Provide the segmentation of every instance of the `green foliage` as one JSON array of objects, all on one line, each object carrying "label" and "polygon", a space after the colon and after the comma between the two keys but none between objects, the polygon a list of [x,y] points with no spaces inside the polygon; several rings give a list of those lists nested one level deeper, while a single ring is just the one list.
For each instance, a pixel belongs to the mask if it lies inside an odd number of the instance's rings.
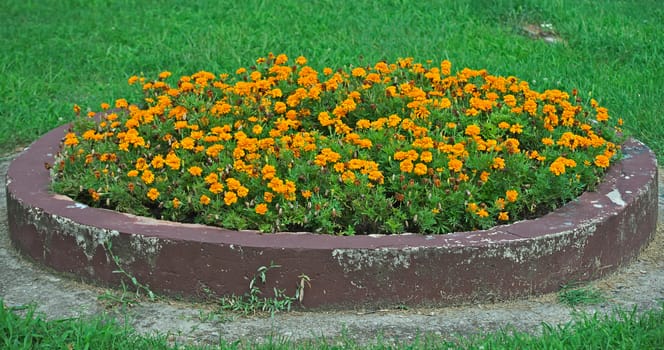
[{"label": "green foliage", "polygon": [[607,301],[599,290],[590,286],[582,286],[577,283],[572,283],[570,284],[563,285],[558,293],[558,300],[562,303],[574,307],[578,306],[598,304]]},{"label": "green foliage", "polygon": [[235,295],[223,297],[219,300],[220,310],[236,312],[246,316],[261,313],[269,313],[271,316],[278,312],[290,311],[295,302],[302,302],[306,287],[310,286],[310,278],[306,275],[300,275],[296,290],[293,296],[288,295],[285,290],[273,288],[272,292],[272,296],[265,296],[261,286],[266,284],[267,280],[267,273],[273,269],[281,267],[272,263],[268,266],[260,266],[250,281],[249,286],[249,291],[240,296]]},{"label": "green foliage", "polygon": [[264,343],[248,340],[229,343],[221,341],[215,347],[175,344],[169,343],[164,336],[139,336],[131,329],[108,318],[70,319],[47,321],[37,313],[34,305],[23,307],[7,307],[0,299],[0,347],[10,349],[172,349],[237,349],[241,348],[262,349],[382,349],[390,348],[409,349],[614,349],[658,349],[664,347],[664,306],[640,313],[634,309],[630,311],[616,310],[607,314],[578,314],[574,321],[556,326],[543,323],[541,334],[535,335],[507,327],[500,331],[461,337],[442,339],[438,336],[423,334],[410,341],[394,340],[389,342],[377,336],[376,340],[369,344],[360,344],[347,335],[330,339],[320,337],[309,340],[295,342],[288,339],[269,336]]},{"label": "green foliage", "polygon": [[[120,290],[108,290],[98,297],[99,302],[100,301],[108,308],[119,306],[124,310],[137,304],[146,299],[150,301],[155,301],[157,297],[148,286],[143,284],[134,276],[128,272],[121,266],[121,262],[118,256],[113,253],[112,248],[112,244],[110,241],[105,244],[105,249],[112,259],[117,268],[112,273],[120,274],[122,277],[120,281],[121,285]],[[129,285],[125,280],[129,281]]]},{"label": "green foliage", "polygon": [[104,111],[97,126],[89,124],[93,111],[83,116],[79,106],[73,108],[78,117],[53,165],[54,189],[86,204],[166,219],[217,225],[232,229],[260,229],[264,231],[306,231],[343,235],[410,232],[427,234],[482,229],[544,213],[595,187],[611,162],[619,158],[621,118],[613,118],[594,99],[554,89],[537,92],[519,78],[495,76],[486,71],[464,68],[452,74],[450,61],[421,64],[407,57],[392,63],[381,61],[362,67],[313,69],[301,55],[290,64],[288,56],[269,54],[248,68],[240,67],[233,74],[202,71],[170,81],[171,72],[163,71],[155,81],[132,75],[128,83],[140,85],[141,97],[115,100],[116,111]]}]

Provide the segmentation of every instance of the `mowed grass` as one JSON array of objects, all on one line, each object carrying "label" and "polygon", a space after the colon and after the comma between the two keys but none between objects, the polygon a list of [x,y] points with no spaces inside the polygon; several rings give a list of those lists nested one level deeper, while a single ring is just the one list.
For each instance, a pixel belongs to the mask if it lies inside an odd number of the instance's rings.
[{"label": "mowed grass", "polygon": [[[7,0],[0,2],[0,154],[15,151],[51,129],[73,119],[72,104],[96,110],[100,104],[135,93],[125,82],[130,75],[141,74],[151,77],[166,69],[179,76],[205,70],[220,73],[251,65],[254,59],[269,52],[306,56],[313,67],[358,65],[410,56],[420,61],[450,59],[455,67],[487,68],[491,73],[518,76],[540,90],[551,88],[589,92],[616,117],[624,118],[627,131],[647,144],[664,160],[664,124],[660,120],[664,105],[660,84],[664,79],[664,3],[658,0],[620,1],[537,0],[527,1],[446,1],[435,4],[419,1],[394,0],[374,1],[173,1],[43,1]],[[458,345],[468,348],[532,348],[536,349],[599,348],[634,349],[663,347],[664,312],[655,309],[639,317],[632,313],[616,313],[609,317],[586,316],[574,324],[546,328],[541,338],[510,331],[484,335],[477,339],[450,343],[440,339],[422,340],[403,348],[446,348]],[[0,313],[1,344],[9,348],[84,348],[169,348],[166,338],[142,338],[126,327],[109,321],[80,319],[46,322],[33,313],[21,318],[4,309]],[[526,36],[522,26],[548,24],[564,42],[552,44]],[[334,348],[321,340],[301,348]],[[295,343],[276,341],[271,348],[293,348]],[[360,348],[350,340],[341,341],[344,346]],[[388,347],[377,339],[376,349]],[[237,347],[223,343],[220,348]]]},{"label": "mowed grass", "polygon": [[0,347],[4,349],[193,349],[389,349],[397,348],[406,349],[579,349],[661,349],[664,345],[664,309],[658,308],[639,314],[635,311],[628,312],[617,310],[607,316],[579,314],[575,321],[557,326],[543,324],[541,334],[534,335],[506,327],[498,332],[446,339],[424,333],[411,342],[391,341],[378,337],[374,343],[360,344],[347,335],[332,339],[320,338],[297,342],[285,338],[269,337],[267,341],[260,343],[250,340],[203,345],[177,344],[176,338],[161,334],[145,336],[138,334],[132,329],[112,319],[100,318],[47,321],[31,306],[17,310],[4,307],[0,298]]},{"label": "mowed grass", "polygon": [[[456,67],[486,68],[494,74],[514,75],[527,80],[537,89],[555,88],[588,92],[606,106],[615,118],[622,117],[629,132],[649,145],[662,160],[664,125],[659,120],[664,104],[659,85],[664,79],[664,20],[664,3],[658,0],[596,2],[567,0],[531,1],[448,1],[435,4],[419,1],[396,0],[374,1],[195,1],[27,1],[7,0],[0,3],[0,77],[0,151],[6,152],[29,143],[50,129],[71,120],[73,103],[96,110],[101,102],[109,102],[136,92],[125,83],[130,75],[142,73],[151,78],[163,70],[170,70],[177,76],[204,70],[220,73],[251,65],[254,59],[270,52],[287,54],[293,58],[303,54],[315,68],[368,64],[383,58],[391,62],[400,57],[414,56],[418,61],[450,59]],[[549,24],[564,42],[554,45],[527,37],[521,26]]]}]

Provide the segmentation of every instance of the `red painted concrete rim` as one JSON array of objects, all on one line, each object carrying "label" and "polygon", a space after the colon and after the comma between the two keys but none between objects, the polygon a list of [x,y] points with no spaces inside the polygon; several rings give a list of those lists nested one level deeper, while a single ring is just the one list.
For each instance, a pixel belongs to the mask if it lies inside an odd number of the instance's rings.
[{"label": "red painted concrete rim", "polygon": [[637,140],[630,139],[623,146],[624,159],[612,166],[596,191],[588,192],[559,209],[540,218],[495,227],[488,230],[427,236],[415,234],[340,237],[307,233],[262,234],[254,231],[233,231],[210,226],[174,223],[89,207],[49,192],[50,176],[44,165],[52,163],[67,125],[53,130],[34,143],[11,163],[7,176],[7,195],[10,235],[16,247],[26,255],[52,268],[103,284],[116,284],[118,276],[111,274],[115,266],[101,243],[110,240],[129,271],[145,281],[157,292],[196,297],[203,289],[219,294],[241,294],[246,288],[245,280],[258,268],[273,262],[281,266],[274,284],[291,290],[299,274],[306,274],[313,280],[304,303],[310,306],[401,303],[442,303],[505,298],[551,291],[567,281],[593,278],[604,274],[631,260],[652,238],[657,222],[657,163],[653,152]]}]

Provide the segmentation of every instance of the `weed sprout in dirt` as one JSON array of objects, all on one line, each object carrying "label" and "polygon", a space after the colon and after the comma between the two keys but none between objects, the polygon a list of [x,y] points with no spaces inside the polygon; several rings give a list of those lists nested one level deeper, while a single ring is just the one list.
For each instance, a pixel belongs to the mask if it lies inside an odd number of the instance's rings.
[{"label": "weed sprout in dirt", "polygon": [[450,61],[419,63],[410,58],[355,67],[314,69],[303,56],[291,62],[286,55],[267,55],[248,68],[239,68],[232,74],[215,74],[203,71],[176,79],[164,71],[155,80],[134,76],[128,79],[140,92],[131,99],[116,99],[113,110],[104,102],[100,112],[83,113],[78,105],[73,108],[78,116],[63,141],[61,151],[52,167],[54,190],[88,205],[175,221],[200,223],[234,229],[250,229],[264,232],[307,231],[328,234],[416,233],[437,234],[486,228],[543,214],[597,186],[609,164],[620,158],[621,119],[610,117],[605,107],[575,91],[548,90],[541,92],[531,90],[528,83],[515,77],[494,76],[485,70],[462,69],[453,74]]}]

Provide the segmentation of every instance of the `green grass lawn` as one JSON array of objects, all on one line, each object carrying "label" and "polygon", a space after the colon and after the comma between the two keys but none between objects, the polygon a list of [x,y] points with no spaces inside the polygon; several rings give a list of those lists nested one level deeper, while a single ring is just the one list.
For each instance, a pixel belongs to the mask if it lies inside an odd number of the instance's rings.
[{"label": "green grass lawn", "polygon": [[[541,335],[533,335],[511,329],[507,326],[498,332],[450,339],[443,339],[438,336],[423,334],[412,342],[391,344],[378,338],[373,344],[360,344],[345,336],[333,339],[320,338],[296,343],[287,339],[274,338],[264,343],[256,343],[249,340],[218,344],[214,346],[197,346],[170,342],[165,335],[141,336],[131,329],[114,320],[102,318],[46,321],[38,314],[33,306],[16,310],[3,307],[0,298],[0,347],[4,349],[137,349],[292,349],[388,349],[393,348],[416,349],[584,349],[661,349],[664,345],[664,309],[651,310],[639,315],[634,311],[629,312],[618,310],[605,316],[579,314],[574,322],[557,326],[543,324]],[[21,317],[15,312],[25,312]]]},{"label": "green grass lawn", "polygon": [[[134,92],[126,83],[128,76],[142,73],[151,78],[164,69],[182,75],[204,70],[220,73],[251,65],[254,59],[270,52],[287,54],[293,58],[303,54],[314,67],[355,65],[412,56],[418,61],[450,59],[456,68],[485,68],[498,75],[513,75],[528,80],[537,91],[552,88],[590,92],[616,118],[623,117],[627,131],[651,147],[660,161],[664,160],[664,124],[660,120],[664,105],[660,84],[664,79],[664,3],[659,0],[611,1],[548,0],[444,1],[433,4],[423,1],[394,0],[372,1],[268,1],[129,1],[74,0],[48,1],[3,0],[0,8],[0,155],[28,144],[50,129],[73,119],[73,103],[98,111],[100,102],[111,102]],[[490,348],[575,348],[591,338],[597,348],[647,348],[663,338],[664,318],[661,310],[634,321],[609,320],[605,329],[593,318],[552,333],[539,343],[517,343],[531,338],[527,335],[500,333],[468,346]],[[140,338],[136,344],[117,328],[87,328],[78,320],[47,323],[18,318],[3,312],[0,321],[0,340],[11,339],[30,348],[35,334],[43,339],[57,335],[85,333],[81,344],[106,341],[110,344],[140,348],[163,348],[166,340]],[[551,44],[528,37],[521,27],[528,25],[551,27],[563,42]],[[492,339],[517,338],[507,345],[491,345]],[[605,334],[616,335],[617,347],[612,346]],[[447,348],[448,343],[434,342],[435,347]],[[66,348],[67,340],[63,341],[55,348]],[[649,343],[639,343],[643,339],[651,339]]]},{"label": "green grass lawn", "polygon": [[[447,1],[434,5],[419,1],[394,0],[376,1],[207,1],[187,2],[170,0],[160,1],[24,1],[8,0],[0,3],[0,77],[0,150],[5,152],[29,143],[48,130],[73,118],[71,108],[74,103],[97,110],[100,102],[111,101],[134,92],[125,82],[130,75],[143,73],[150,77],[165,69],[181,76],[203,70],[220,73],[251,64],[254,59],[269,52],[306,56],[314,67],[354,65],[411,56],[420,61],[450,59],[456,67],[486,68],[494,74],[514,75],[527,80],[537,89],[555,88],[591,92],[614,116],[625,119],[627,130],[650,146],[662,158],[664,123],[658,122],[664,103],[660,96],[659,82],[664,81],[664,44],[661,40],[664,29],[664,4],[657,0],[623,1]],[[527,37],[521,27],[527,24],[550,24],[565,42],[553,45]]]}]

